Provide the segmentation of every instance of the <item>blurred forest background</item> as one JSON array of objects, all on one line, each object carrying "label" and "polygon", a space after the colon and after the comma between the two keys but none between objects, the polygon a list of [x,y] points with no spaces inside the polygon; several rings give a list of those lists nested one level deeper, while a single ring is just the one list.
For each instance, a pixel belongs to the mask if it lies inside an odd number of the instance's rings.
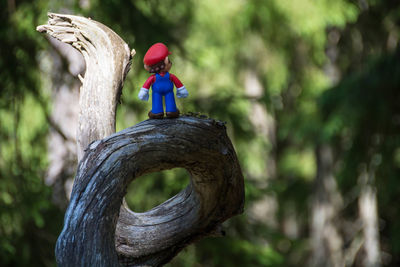
[{"label": "blurred forest background", "polygon": [[[35,31],[36,26],[47,23],[47,11],[88,16],[108,26],[119,34],[137,52],[123,90],[122,102],[118,109],[117,131],[146,119],[150,104],[138,100],[137,93],[148,75],[143,68],[142,60],[145,52],[154,42],[165,42],[171,50],[172,70],[183,82],[190,92],[189,99],[177,101],[182,112],[199,112],[227,122],[228,133],[234,144],[245,176],[246,196],[245,213],[225,222],[226,237],[205,239],[184,249],[168,266],[400,266],[400,18],[400,0],[296,0],[227,0],[221,1],[201,0],[174,1],[170,0],[64,0],[2,0],[0,7],[0,266],[55,266],[54,245],[63,223],[63,217],[76,168],[75,133],[78,111],[79,81],[76,75],[84,73],[84,62],[76,51]],[[189,180],[185,170],[177,169],[143,177],[132,183],[126,198],[133,211],[144,211],[164,201],[186,186]]]}]

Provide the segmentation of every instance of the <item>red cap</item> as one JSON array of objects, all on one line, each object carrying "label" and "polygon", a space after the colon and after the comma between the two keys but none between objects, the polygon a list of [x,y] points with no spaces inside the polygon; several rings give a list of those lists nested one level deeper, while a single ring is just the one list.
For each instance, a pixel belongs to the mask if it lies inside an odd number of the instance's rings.
[{"label": "red cap", "polygon": [[144,57],[143,63],[149,66],[151,66],[165,59],[171,52],[169,52],[167,46],[162,43],[156,43],[149,48]]}]

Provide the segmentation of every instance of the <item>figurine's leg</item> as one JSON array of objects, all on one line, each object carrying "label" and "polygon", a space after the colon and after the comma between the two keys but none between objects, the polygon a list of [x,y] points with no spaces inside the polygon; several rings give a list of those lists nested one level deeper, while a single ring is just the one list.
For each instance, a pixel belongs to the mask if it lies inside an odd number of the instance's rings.
[{"label": "figurine's leg", "polygon": [[152,109],[148,114],[149,118],[154,119],[162,119],[164,115],[162,99],[162,95],[154,90],[153,89],[152,96]]},{"label": "figurine's leg", "polygon": [[180,113],[176,106],[174,95],[174,93],[171,89],[171,92],[169,92],[165,95],[166,113],[167,117],[171,118],[175,118],[179,117],[179,113]]}]

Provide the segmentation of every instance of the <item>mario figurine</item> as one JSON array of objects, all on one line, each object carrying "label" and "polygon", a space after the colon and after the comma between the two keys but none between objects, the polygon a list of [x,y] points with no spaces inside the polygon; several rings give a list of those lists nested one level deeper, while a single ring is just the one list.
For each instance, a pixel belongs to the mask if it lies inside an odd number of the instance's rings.
[{"label": "mario figurine", "polygon": [[179,111],[176,106],[173,89],[175,84],[176,89],[176,96],[179,98],[185,98],[189,95],[187,90],[176,76],[168,72],[171,69],[172,63],[167,56],[171,54],[168,49],[167,46],[162,43],[156,43],[148,49],[144,57],[144,68],[150,73],[154,73],[145,82],[138,95],[139,99],[143,101],[148,101],[149,95],[149,88],[152,87],[152,108],[148,115],[150,119],[161,119],[164,117],[163,98],[165,96],[165,105],[166,117],[171,118],[175,118],[179,117]]}]

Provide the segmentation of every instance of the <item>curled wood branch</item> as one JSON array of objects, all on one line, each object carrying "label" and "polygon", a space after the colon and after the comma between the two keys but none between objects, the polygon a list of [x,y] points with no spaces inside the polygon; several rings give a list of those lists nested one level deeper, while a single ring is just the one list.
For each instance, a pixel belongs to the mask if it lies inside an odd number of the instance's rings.
[{"label": "curled wood branch", "polygon": [[[78,143],[78,158],[80,162],[76,176],[69,206],[66,212],[63,230],[58,239],[56,249],[57,262],[59,266],[118,266],[122,264],[128,266],[159,266],[169,261],[185,246],[204,236],[218,232],[222,222],[231,217],[242,212],[244,199],[244,187],[242,173],[233,147],[226,133],[224,123],[203,117],[182,116],[178,119],[149,120],[115,134],[115,111],[126,75],[130,67],[130,63],[135,51],[130,51],[126,43],[114,32],[102,24],[90,19],[76,16],[49,13],[49,20],[47,25],[38,26],[37,30],[46,33],[77,48],[84,56],[86,63],[86,74],[81,78],[79,128],[77,135]],[[144,174],[168,169],[176,167],[185,168],[190,175],[190,184],[179,194],[157,207],[145,213],[136,213],[121,205],[129,183]]]},{"label": "curled wood branch", "polygon": [[[204,119],[189,117],[182,117],[174,120],[148,120],[90,145],[79,167],[70,203],[66,215],[64,228],[57,244],[57,258],[62,260],[59,264],[63,266],[64,260],[76,259],[75,265],[95,264],[97,266],[117,266],[117,258],[126,266],[159,266],[169,261],[185,246],[202,237],[215,232],[224,220],[242,212],[244,199],[243,176],[233,147],[226,133],[225,126],[211,119]],[[130,182],[144,174],[169,169],[177,167],[185,168],[190,175],[190,184],[180,193],[148,212],[138,213],[127,210],[127,206],[122,206],[127,212],[121,213],[117,224],[120,205]]]}]

